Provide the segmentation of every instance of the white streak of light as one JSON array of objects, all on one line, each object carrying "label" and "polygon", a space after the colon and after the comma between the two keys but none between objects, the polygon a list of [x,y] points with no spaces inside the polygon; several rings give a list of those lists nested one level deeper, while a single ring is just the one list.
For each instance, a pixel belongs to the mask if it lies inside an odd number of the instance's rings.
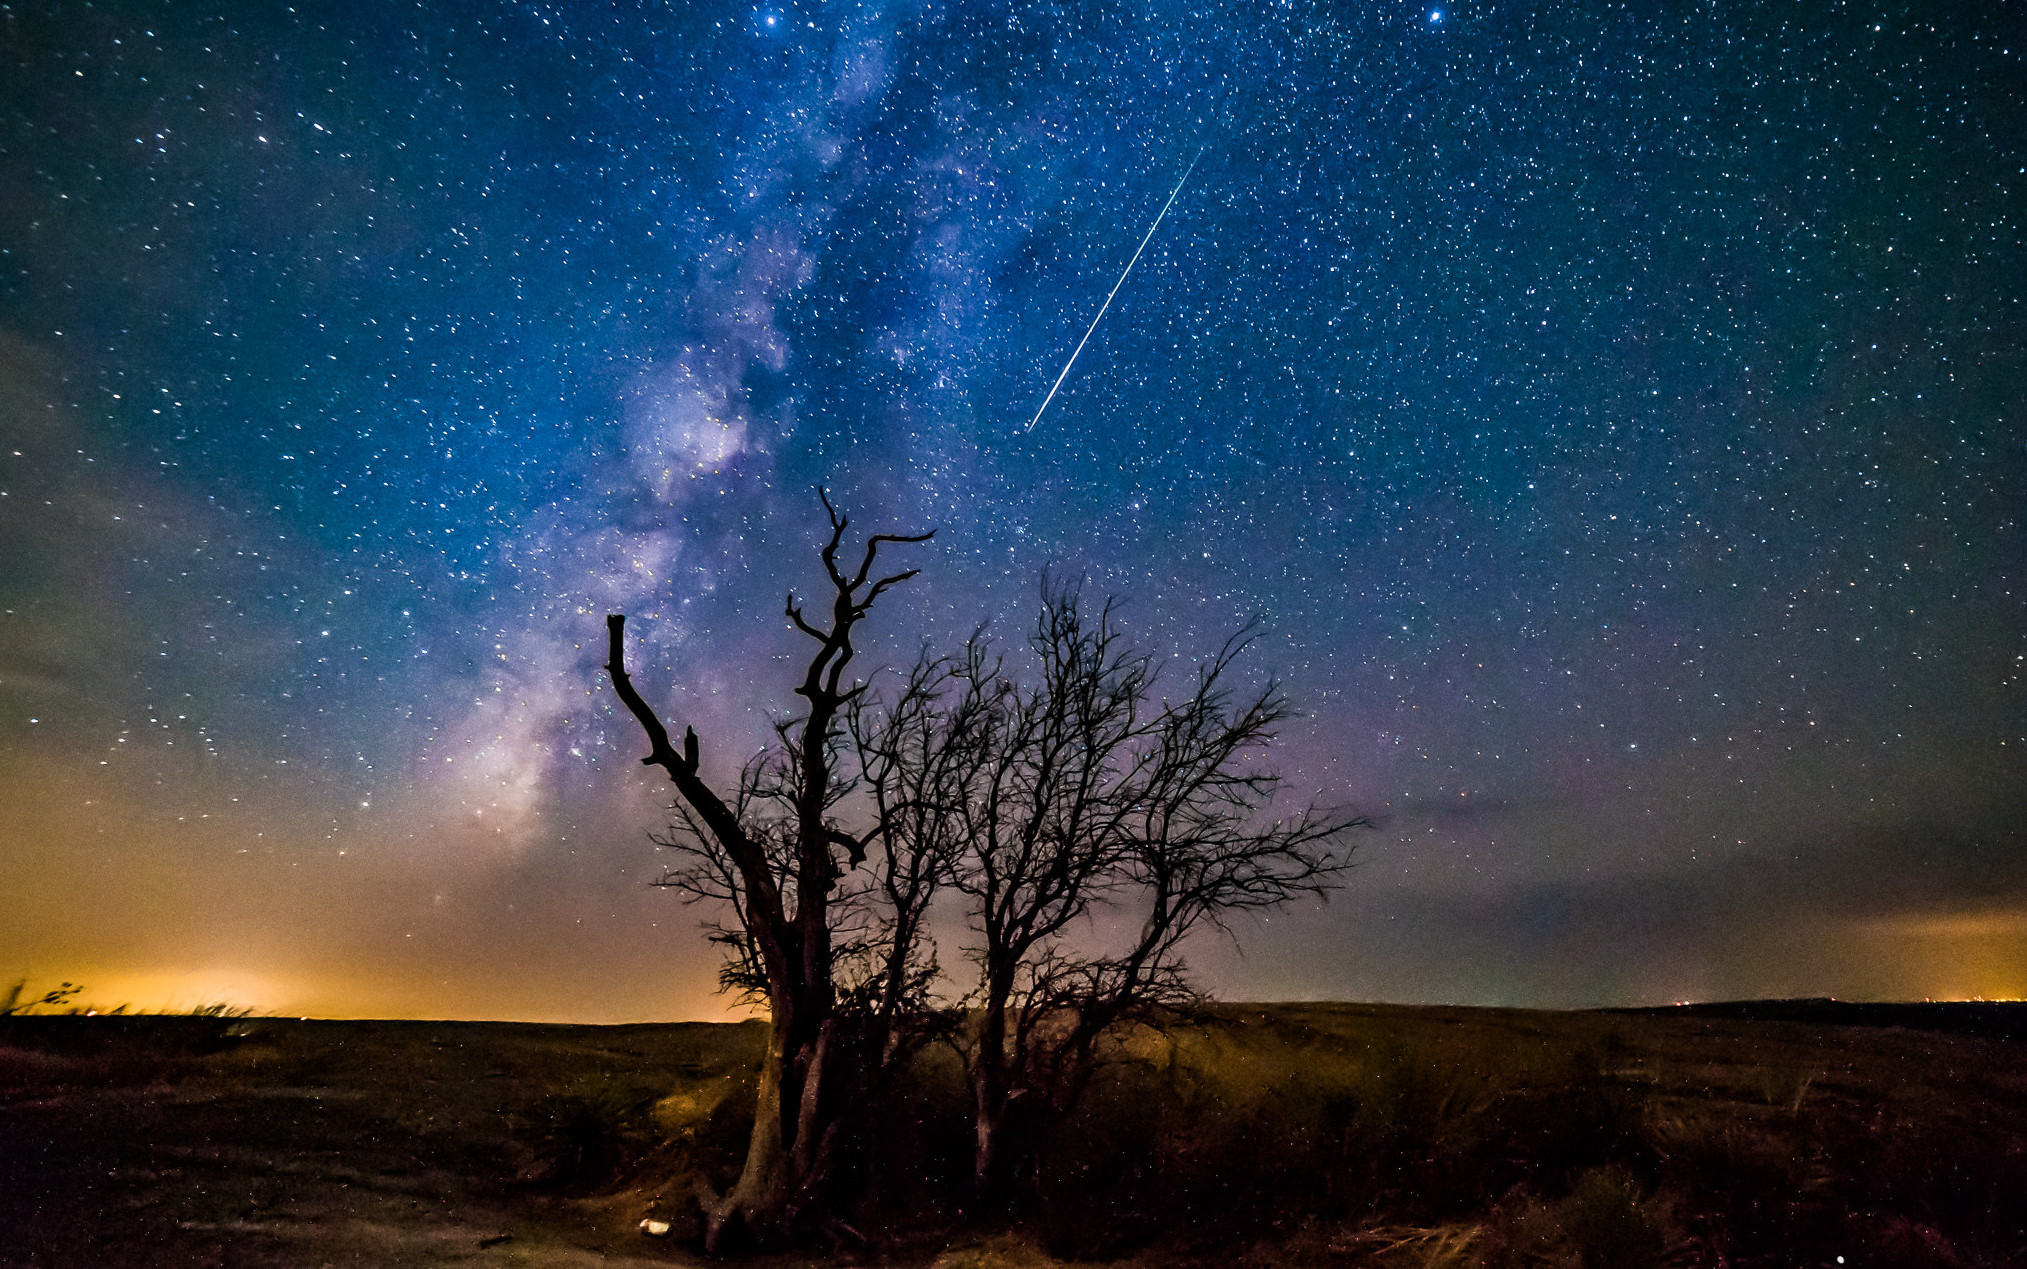
[{"label": "white streak of light", "polygon": [[1076,359],[1107,311],[1109,306],[1191,174],[1202,154],[1201,150],[1182,176],[1152,223],[1082,338],[1066,363],[1034,417],[1023,431],[1032,432],[1073,366]]}]

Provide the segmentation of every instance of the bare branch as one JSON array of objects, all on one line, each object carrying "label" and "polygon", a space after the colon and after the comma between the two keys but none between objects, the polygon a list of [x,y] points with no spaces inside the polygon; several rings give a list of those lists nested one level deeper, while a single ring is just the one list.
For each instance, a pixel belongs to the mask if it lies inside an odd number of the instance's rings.
[{"label": "bare branch", "polygon": [[883,543],[909,544],[927,542],[933,538],[935,530],[917,535],[876,534],[867,539],[860,568],[847,589],[856,590],[865,584],[875,562],[879,546]]},{"label": "bare branch", "polygon": [[831,844],[843,846],[847,851],[850,864],[855,867],[865,862],[867,851],[863,842],[849,834],[835,828],[828,828],[827,838]]},{"label": "bare branch", "polygon": [[608,661],[605,667],[613,682],[616,692],[648,736],[651,752],[641,760],[644,765],[664,765],[673,779],[676,772],[677,755],[670,746],[666,728],[633,686],[629,675],[624,667],[624,614],[609,614],[606,619],[608,631]]},{"label": "bare branch", "polygon": [[836,565],[836,553],[848,525],[848,519],[839,513],[829,499],[823,487],[819,485],[817,492],[828,517],[832,531],[827,543],[820,551],[820,557],[833,584],[840,589],[849,589],[849,585]]},{"label": "bare branch", "polygon": [[[869,608],[875,599],[891,587],[918,575],[920,569],[912,569],[879,580],[873,585],[859,605],[861,609]],[[925,535],[921,538],[913,539],[890,539],[898,541],[926,540],[929,535]]]},{"label": "bare branch", "polygon": [[785,614],[799,631],[821,642],[828,642],[830,636],[807,621],[801,608],[795,601],[792,593],[788,596],[785,606]]}]

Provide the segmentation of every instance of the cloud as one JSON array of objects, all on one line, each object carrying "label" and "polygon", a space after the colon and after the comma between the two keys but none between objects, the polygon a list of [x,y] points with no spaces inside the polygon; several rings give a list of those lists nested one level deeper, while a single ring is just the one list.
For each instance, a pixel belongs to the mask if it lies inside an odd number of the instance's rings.
[{"label": "cloud", "polygon": [[1557,1007],[1633,1002],[1824,995],[1877,1000],[2027,995],[2027,833],[2019,806],[1997,802],[1965,811],[1953,821],[1911,820],[1812,836],[1664,870],[1550,878],[1515,873],[1467,888],[1444,876],[1355,870],[1345,891],[1325,908],[1290,915],[1248,932],[1248,956],[1206,946],[1203,958],[1217,989],[1255,998],[1327,994],[1357,998]]},{"label": "cloud", "polygon": [[54,730],[96,742],[124,720],[139,719],[171,692],[189,696],[213,732],[245,711],[231,699],[230,679],[262,672],[301,654],[296,644],[282,640],[240,640],[221,656],[207,624],[219,610],[218,595],[246,596],[268,568],[267,580],[317,572],[299,542],[269,538],[252,554],[222,549],[259,517],[192,491],[128,458],[69,397],[70,374],[54,350],[0,332],[0,541],[0,703],[0,738],[32,725],[44,742]]},{"label": "cloud", "polygon": [[1952,912],[1919,912],[1879,916],[1859,923],[1857,930],[1891,939],[2017,939],[2027,946],[2027,902],[2011,906],[1974,908]]}]

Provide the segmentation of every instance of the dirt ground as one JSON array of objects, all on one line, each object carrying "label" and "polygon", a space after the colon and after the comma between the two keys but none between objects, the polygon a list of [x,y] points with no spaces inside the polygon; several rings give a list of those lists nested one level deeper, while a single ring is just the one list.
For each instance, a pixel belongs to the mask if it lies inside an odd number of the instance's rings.
[{"label": "dirt ground", "polygon": [[746,1060],[752,1035],[737,1028],[676,1026],[585,1028],[502,1024],[49,1017],[0,1020],[0,1265],[19,1266],[607,1265],[678,1260],[592,1204],[560,1198],[526,1176],[540,1162],[526,1139],[528,1112],[547,1091],[600,1078],[664,1084]]},{"label": "dirt ground", "polygon": [[[20,1016],[0,1019],[0,1267],[701,1264],[685,1247],[641,1235],[640,1215],[683,1200],[620,1184],[595,1192],[556,1183],[556,1095],[635,1102],[742,1076],[759,1052],[760,1028],[699,1024],[575,1027],[497,1023],[331,1022],[263,1019]],[[1417,1053],[1433,1064],[1461,1064],[1471,1052],[1552,1066],[1566,1052],[1602,1053],[1606,1076],[1643,1097],[1651,1114],[1718,1114],[1800,1125],[1844,1124],[1834,1135],[1856,1143],[1906,1136],[1895,1124],[1920,1125],[1944,1139],[1962,1126],[2027,1144],[2027,1044],[2008,1033],[2020,1019],[1917,1014],[1855,1027],[1836,1015],[1700,1016],[1687,1013],[1571,1014],[1308,1005],[1230,1008],[1225,1030],[1204,1040],[1224,1068],[1261,1083],[1298,1078],[1317,1053]],[[952,1237],[851,1256],[857,1263],[980,1268],[1058,1264],[1018,1237]],[[1406,1262],[1368,1257],[1372,1239],[1323,1231],[1304,1252],[1253,1248],[1248,1264]],[[1862,1151],[1841,1162],[1834,1149],[1821,1156],[1838,1171],[1866,1167]],[[769,1266],[833,1262],[771,1258]]]}]

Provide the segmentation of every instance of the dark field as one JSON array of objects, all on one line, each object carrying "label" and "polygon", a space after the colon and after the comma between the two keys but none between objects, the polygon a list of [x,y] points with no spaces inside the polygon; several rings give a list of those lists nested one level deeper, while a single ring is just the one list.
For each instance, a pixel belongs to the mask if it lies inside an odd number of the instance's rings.
[{"label": "dark field", "polygon": [[[831,1251],[756,1263],[933,1265],[961,1269],[1109,1260],[1143,1264],[1393,1266],[1901,1265],[2027,1265],[2027,1050],[2021,1006],[1859,1006],[1789,1002],[1676,1011],[1569,1013],[1335,1005],[1225,1006],[1204,1023],[1140,1039],[1041,1144],[1020,1212],[985,1229],[956,1218],[967,1136],[954,1063],[933,1061],[877,1115],[884,1149],[855,1166],[861,1198]],[[764,1034],[759,1028],[696,1024],[611,1027],[159,1017],[0,1018],[0,1265],[558,1265],[694,1263],[692,1176],[725,1180],[743,1148],[746,1075]],[[638,1232],[648,1216],[671,1222],[665,1239]]]}]

